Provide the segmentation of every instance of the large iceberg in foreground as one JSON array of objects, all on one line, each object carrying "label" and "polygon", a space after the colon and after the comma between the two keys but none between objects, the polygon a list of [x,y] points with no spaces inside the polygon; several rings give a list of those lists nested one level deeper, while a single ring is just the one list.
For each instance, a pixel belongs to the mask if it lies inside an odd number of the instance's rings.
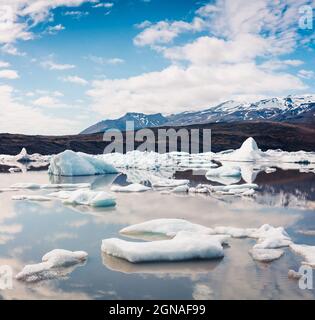
[{"label": "large iceberg in foreground", "polygon": [[66,250],[60,249],[56,249],[49,252],[43,256],[41,263],[29,265],[26,265],[21,272],[16,275],[16,279],[19,280],[29,282],[34,282],[62,277],[68,274],[73,271],[74,267],[86,261],[88,254],[83,251],[78,251],[74,252]]},{"label": "large iceberg in foreground", "polygon": [[48,171],[50,174],[60,176],[83,176],[96,175],[117,173],[116,169],[113,165],[109,164],[103,160],[97,158],[90,155],[79,152],[77,153],[70,150],[65,151],[52,157]]},{"label": "large iceberg in foreground", "polygon": [[222,243],[226,241],[225,237],[220,238],[216,236],[186,232],[179,232],[173,239],[148,242],[131,242],[115,238],[103,240],[101,250],[106,253],[129,261],[134,263],[139,262],[164,261],[179,261],[195,259],[212,259],[224,257]]},{"label": "large iceberg in foreground", "polygon": [[183,219],[156,219],[145,222],[129,226],[120,230],[120,234],[131,234],[129,235],[136,234],[147,233],[160,234],[165,235],[169,237],[173,237],[181,231],[191,232],[195,232],[201,234],[212,234],[214,233],[213,229],[205,227],[204,226],[192,223]]}]

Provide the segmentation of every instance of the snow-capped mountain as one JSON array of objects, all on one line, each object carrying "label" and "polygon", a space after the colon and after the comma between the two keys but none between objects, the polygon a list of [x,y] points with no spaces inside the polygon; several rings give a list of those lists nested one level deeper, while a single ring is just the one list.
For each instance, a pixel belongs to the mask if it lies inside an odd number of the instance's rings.
[{"label": "snow-capped mountain", "polygon": [[296,122],[315,123],[315,96],[309,95],[303,96],[290,96],[283,98],[276,98],[266,99],[253,103],[243,103],[235,101],[228,101],[205,110],[190,112],[184,112],[167,116],[160,114],[147,115],[140,113],[128,113],[124,116],[115,120],[106,120],[98,123],[83,131],[82,134],[96,133],[103,132],[108,129],[114,129],[125,130],[126,121],[134,121],[135,125],[135,129],[165,125],[173,126],[179,126],[197,124],[225,122],[257,121]]},{"label": "snow-capped mountain", "polygon": [[117,129],[123,131],[126,129],[126,121],[134,121],[134,129],[139,129],[147,127],[152,127],[159,126],[164,124],[168,121],[166,117],[159,113],[150,115],[148,115],[141,113],[128,113],[120,118],[112,120],[105,120],[98,123],[84,130],[81,134],[88,134],[104,132],[108,129]]},{"label": "snow-capped mountain", "polygon": [[298,121],[305,118],[314,117],[315,111],[315,96],[310,96],[292,97],[291,96],[284,98],[276,98],[261,100],[254,103],[242,103],[234,101],[228,101],[203,111],[195,112],[186,112],[169,116],[168,118],[169,122],[175,125],[184,125],[200,123],[217,122],[260,121],[258,120],[270,121],[278,121],[282,122],[287,121]]}]

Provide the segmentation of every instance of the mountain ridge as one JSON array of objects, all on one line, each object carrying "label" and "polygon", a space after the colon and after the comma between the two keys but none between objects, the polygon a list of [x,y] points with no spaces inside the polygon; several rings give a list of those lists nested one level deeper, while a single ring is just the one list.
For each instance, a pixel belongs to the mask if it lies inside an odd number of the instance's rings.
[{"label": "mountain ridge", "polygon": [[222,103],[213,107],[198,111],[187,111],[167,116],[163,116],[161,113],[151,114],[138,113],[134,112],[129,112],[117,119],[109,120],[104,120],[84,130],[79,134],[85,134],[102,133],[109,129],[117,129],[122,131],[126,131],[126,121],[134,121],[135,129],[160,126],[164,125],[171,126],[181,126],[197,124],[225,122],[254,121],[298,122],[315,124],[315,95],[305,95],[303,96],[288,96],[284,98],[275,98],[265,99],[252,103],[243,103],[231,100]]}]

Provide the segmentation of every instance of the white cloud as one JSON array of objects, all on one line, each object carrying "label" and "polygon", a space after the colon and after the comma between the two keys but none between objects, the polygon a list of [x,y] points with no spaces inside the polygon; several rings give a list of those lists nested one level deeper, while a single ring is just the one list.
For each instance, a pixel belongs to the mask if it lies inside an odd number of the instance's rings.
[{"label": "white cloud", "polygon": [[88,11],[67,11],[63,13],[63,15],[68,16],[75,17],[73,18],[79,19],[84,16],[90,15]]},{"label": "white cloud", "polygon": [[294,59],[282,60],[274,59],[276,60],[269,60],[260,65],[263,68],[269,70],[278,70],[285,69],[288,67],[296,67],[300,66],[305,63],[303,61]]},{"label": "white cloud", "polygon": [[78,76],[66,76],[68,77],[64,77],[63,76],[62,81],[67,82],[68,82],[80,85],[86,85],[89,83],[86,80]]},{"label": "white cloud", "polygon": [[47,69],[57,71],[62,71],[71,69],[75,68],[75,65],[69,64],[62,64],[54,62],[50,56],[49,59],[41,62],[41,66]]},{"label": "white cloud", "polygon": [[146,28],[134,38],[134,44],[138,46],[142,46],[151,45],[151,46],[169,43],[175,39],[180,34],[184,32],[193,32],[202,31],[205,27],[204,21],[200,17],[195,17],[191,23],[183,21],[177,21],[171,22],[165,21],[161,21],[155,24],[153,24]]},{"label": "white cloud", "polygon": [[31,29],[39,23],[47,19],[51,11],[52,10],[58,7],[76,7],[81,5],[86,2],[95,2],[95,0],[39,0],[35,1],[31,0],[10,0],[12,1],[0,0],[0,43],[6,44],[15,42],[17,40],[31,40],[34,36]]},{"label": "white cloud", "polygon": [[18,71],[7,69],[3,70],[0,70],[0,78],[11,79],[11,80],[16,79],[20,78],[19,77],[19,76],[17,72]]},{"label": "white cloud", "polygon": [[33,105],[35,106],[47,108],[58,108],[63,107],[63,105],[57,98],[50,96],[43,96],[33,101]]},{"label": "white cloud", "polygon": [[118,116],[123,114],[127,111],[133,111],[149,113],[160,112],[169,114],[175,112],[205,108],[226,100],[245,95],[249,96],[266,95],[285,93],[289,90],[300,90],[305,89],[304,84],[297,78],[289,74],[283,73],[279,74],[261,69],[253,63],[230,64],[205,66],[192,65],[186,68],[178,66],[171,66],[159,72],[152,72],[125,79],[104,80],[94,81],[92,89],[86,93],[94,100],[94,110],[106,116]]},{"label": "white cloud", "polygon": [[10,63],[4,61],[0,61],[0,68],[6,68],[10,66]]},{"label": "white cloud", "polygon": [[91,55],[90,54],[87,58],[91,61],[98,64],[103,65],[109,64],[110,65],[116,65],[121,64],[125,62],[123,59],[115,57],[116,58],[107,58]]},{"label": "white cloud", "polygon": [[59,24],[54,26],[50,26],[45,30],[45,34],[46,33],[53,35],[57,34],[60,31],[65,30],[65,27],[61,24]]},{"label": "white cloud", "polygon": [[134,25],[137,29],[143,29],[148,27],[152,25],[152,23],[150,21],[146,20],[142,22]]},{"label": "white cloud", "polygon": [[99,3],[93,6],[93,8],[112,8],[114,5],[115,4],[111,2],[108,2],[104,3]]},{"label": "white cloud", "polygon": [[8,43],[4,45],[1,48],[1,50],[3,53],[15,56],[24,56],[27,54],[24,52],[22,52],[17,49],[14,45]]},{"label": "white cloud", "polygon": [[315,72],[310,70],[305,70],[303,69],[298,72],[298,76],[305,79],[311,79],[315,77]]},{"label": "white cloud", "polygon": [[80,126],[78,122],[74,120],[68,120],[56,117],[57,116],[49,116],[45,111],[45,114],[36,108],[22,104],[14,96],[14,88],[7,85],[0,85],[0,124],[1,132],[28,134],[69,134],[79,130]]}]

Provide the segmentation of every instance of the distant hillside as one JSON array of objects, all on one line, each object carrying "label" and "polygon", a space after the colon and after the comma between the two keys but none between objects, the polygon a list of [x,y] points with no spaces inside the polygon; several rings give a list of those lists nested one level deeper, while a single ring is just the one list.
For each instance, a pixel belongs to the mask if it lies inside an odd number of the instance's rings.
[{"label": "distant hillside", "polygon": [[[190,130],[196,128],[202,129],[205,128],[212,129],[212,150],[216,152],[229,149],[239,148],[244,140],[251,136],[255,138],[260,148],[264,150],[271,149],[282,149],[288,151],[296,151],[300,150],[311,151],[315,151],[315,126],[308,127],[303,124],[293,124],[274,122],[242,122],[228,123],[217,123],[186,126],[184,127]],[[94,154],[101,154],[107,144],[102,141],[103,135],[99,134],[64,136],[35,136],[4,134],[0,134],[0,154],[6,154],[15,155],[19,153],[24,146],[29,153],[40,153],[44,155],[55,154],[68,149]],[[156,133],[159,127],[151,129]],[[202,133],[200,137],[200,143],[202,140]]]}]

